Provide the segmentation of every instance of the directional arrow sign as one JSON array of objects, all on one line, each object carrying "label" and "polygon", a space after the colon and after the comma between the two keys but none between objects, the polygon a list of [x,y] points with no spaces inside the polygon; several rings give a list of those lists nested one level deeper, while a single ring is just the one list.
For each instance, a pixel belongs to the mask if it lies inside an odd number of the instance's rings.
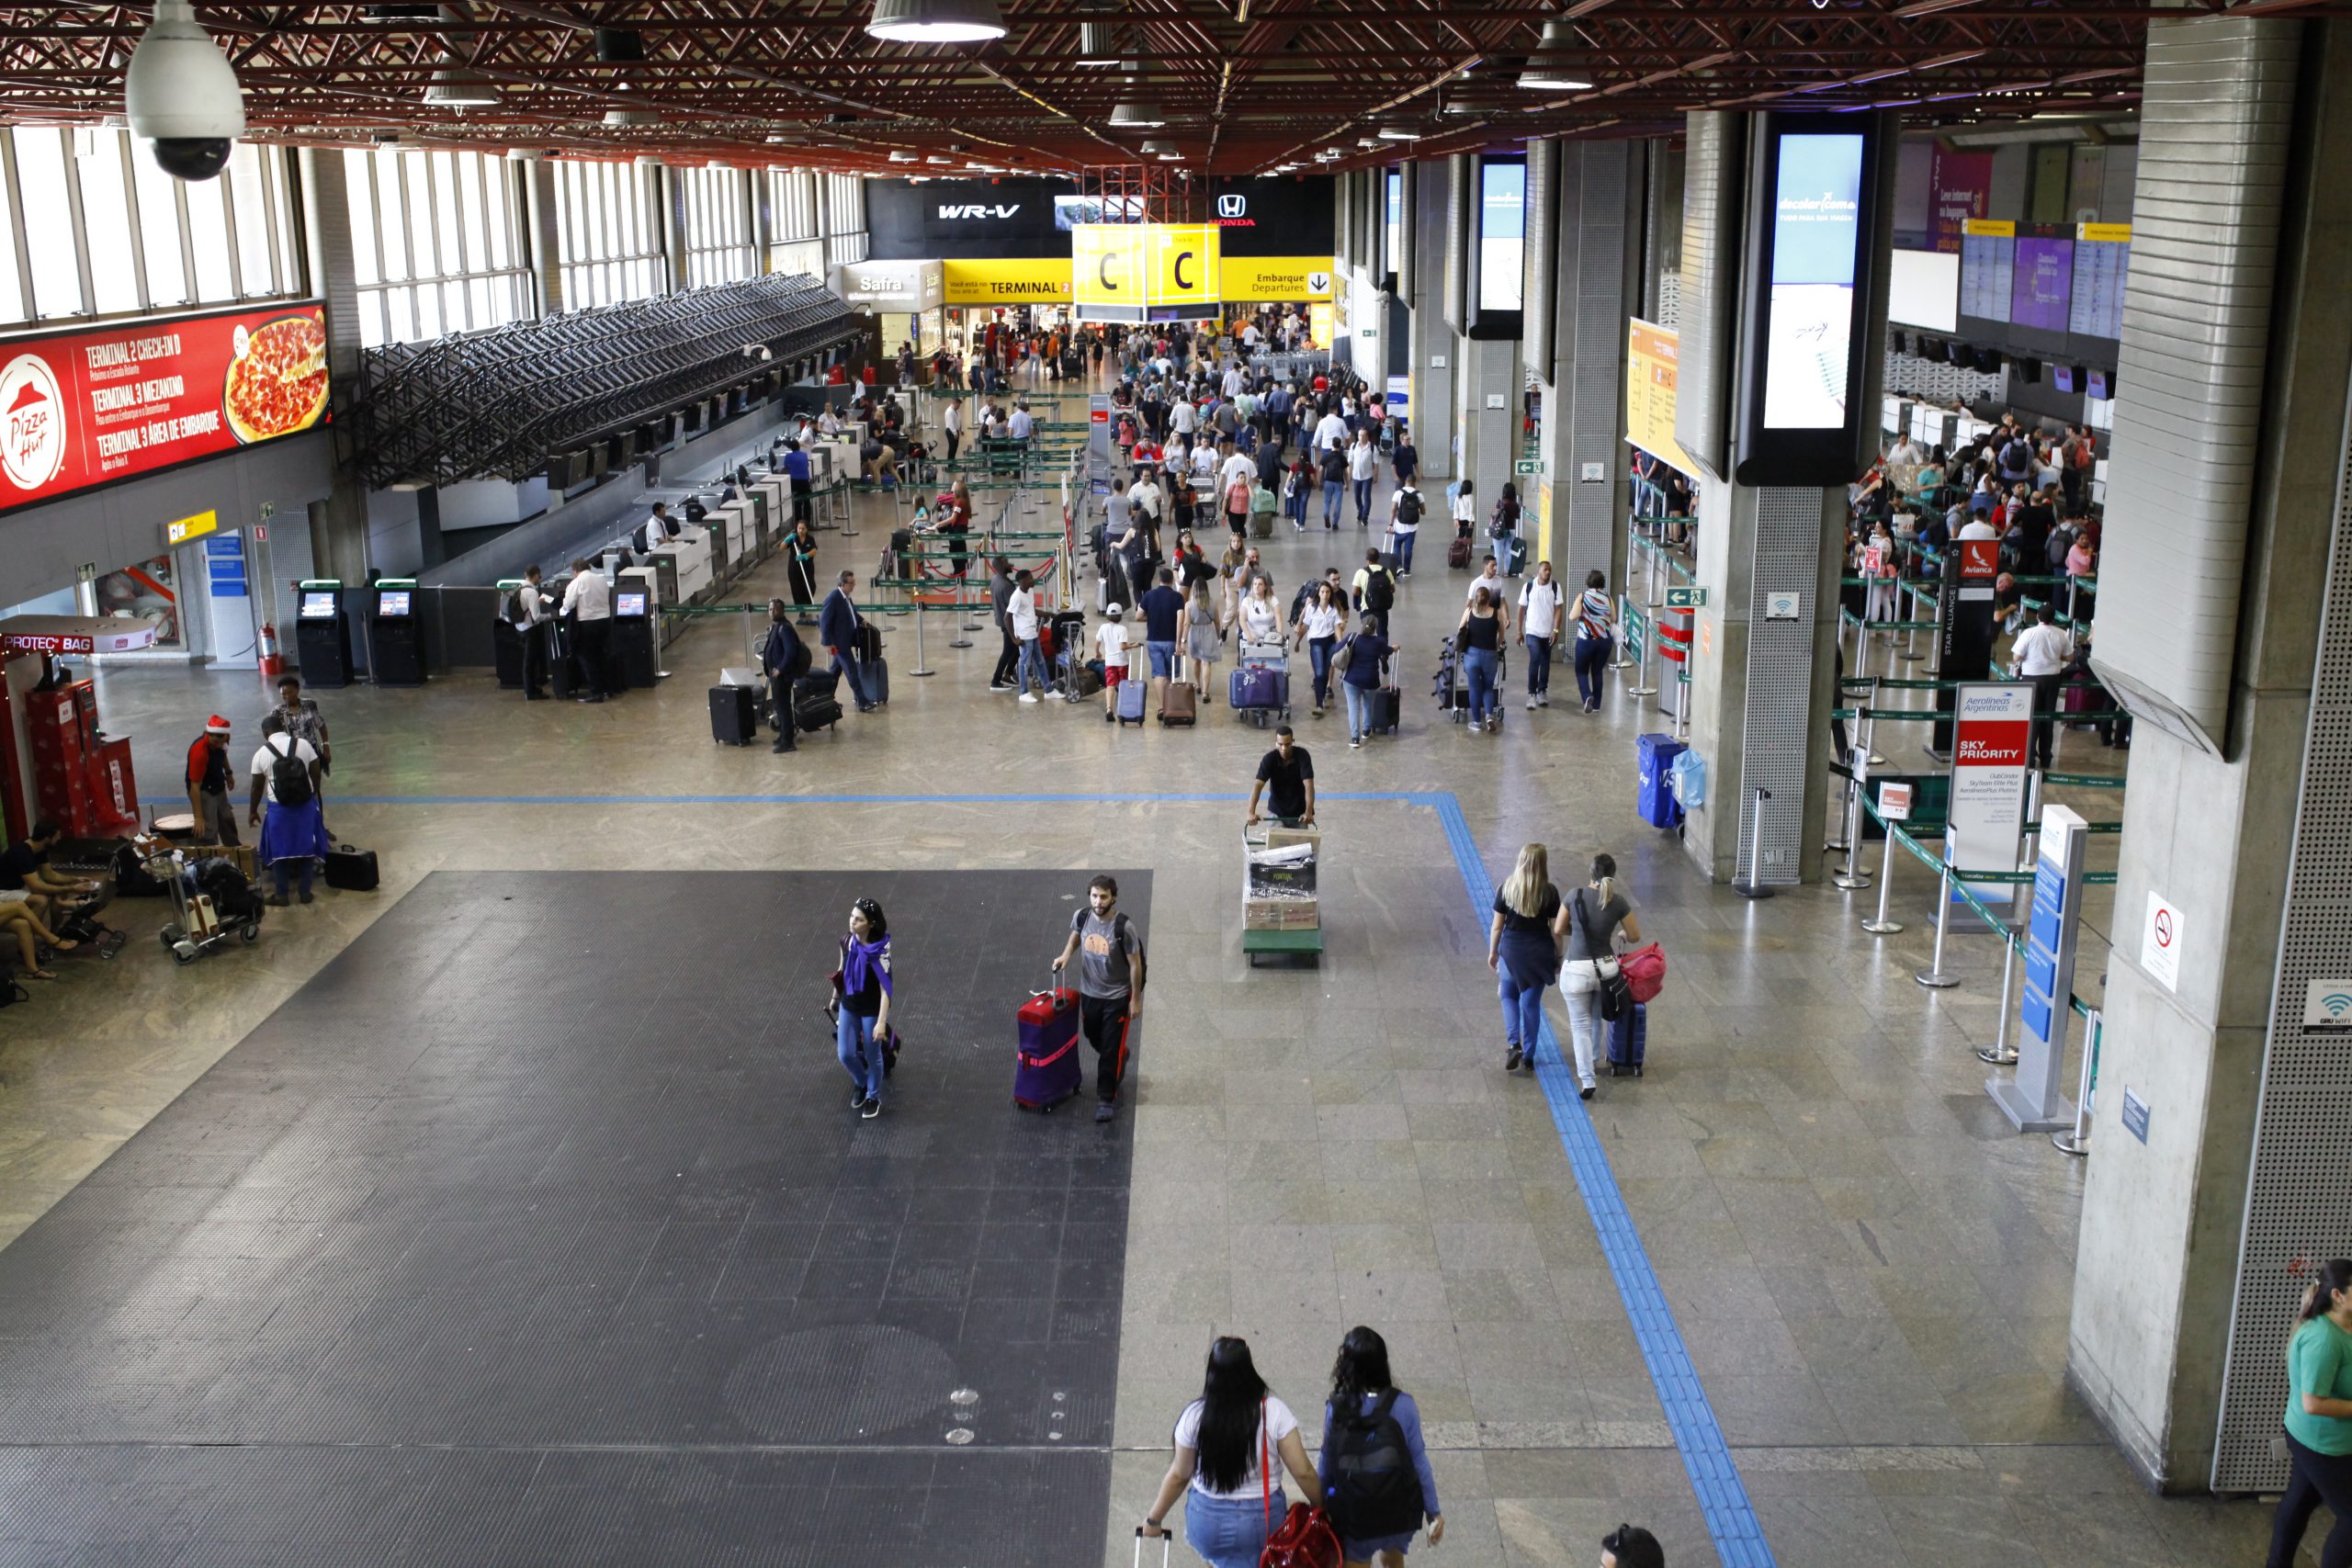
[{"label": "directional arrow sign", "polygon": [[1671,609],[1694,609],[1705,606],[1706,601],[1706,592],[1702,587],[1689,586],[1685,587],[1670,587],[1667,588],[1666,607]]},{"label": "directional arrow sign", "polygon": [[1521,458],[1514,461],[1514,472],[1518,475],[1542,476],[1544,472],[1544,466],[1540,459]]}]

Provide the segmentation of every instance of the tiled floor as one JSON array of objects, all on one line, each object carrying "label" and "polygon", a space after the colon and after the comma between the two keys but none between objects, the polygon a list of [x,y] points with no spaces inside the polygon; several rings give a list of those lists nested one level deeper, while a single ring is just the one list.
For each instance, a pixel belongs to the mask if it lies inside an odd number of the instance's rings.
[{"label": "tiled floor", "polygon": [[[1090,706],[1020,706],[983,690],[993,647],[951,651],[929,627],[930,679],[911,678],[911,627],[891,626],[894,703],[786,758],[710,745],[702,690],[741,645],[737,627],[699,629],[668,652],[665,686],[603,707],[526,706],[480,679],[323,694],[338,743],[329,816],[341,835],[382,852],[388,886],[275,918],[261,947],[174,970],[144,930],[113,970],[88,965],[9,1017],[0,1054],[0,1213],[12,1232],[59,1198],[421,878],[433,870],[996,869],[1150,868],[1150,1043],[1140,1089],[1104,1562],[1124,1563],[1212,1333],[1246,1334],[1277,1393],[1311,1413],[1345,1327],[1378,1325],[1429,1418],[1449,1529],[1437,1561],[1583,1567],[1621,1518],[1658,1529],[1677,1568],[1715,1561],[1698,1506],[1539,1086],[1500,1072],[1498,1020],[1474,910],[1436,810],[1399,795],[1452,794],[1491,876],[1538,838],[1565,874],[1606,848],[1674,966],[1651,1016],[1648,1077],[1604,1085],[1589,1113],[1777,1561],[1791,1565],[2129,1562],[2193,1568],[2256,1560],[2268,1520],[2261,1506],[2153,1498],[2137,1486],[2063,1381],[2080,1170],[2041,1138],[2014,1137],[1981,1089],[1998,1010],[1995,944],[1955,933],[1946,956],[1962,987],[1925,992],[1932,885],[1899,867],[1894,901],[1911,929],[1876,942],[1853,923],[1875,898],[1814,886],[1755,905],[1701,884],[1678,849],[1633,814],[1633,737],[1660,723],[1618,694],[1600,716],[1513,706],[1502,735],[1475,736],[1444,721],[1425,696],[1432,656],[1463,592],[1437,555],[1404,593],[1406,732],[1356,753],[1300,709],[1325,793],[1327,958],[1316,970],[1247,969],[1238,949],[1238,805],[1266,738],[1211,704],[1193,732],[1114,729]],[[136,737],[142,778],[164,779],[205,712],[256,721],[264,704],[252,679],[140,670],[104,676],[105,719]],[[1266,548],[1279,583],[1361,558],[1363,536],[1281,533]],[[697,916],[684,910],[646,930],[648,963],[694,964]],[[882,508],[867,501],[857,541],[829,539],[824,565],[866,567]],[[1069,800],[836,800],[1014,795]],[[2108,756],[2070,736],[2062,763]]]}]

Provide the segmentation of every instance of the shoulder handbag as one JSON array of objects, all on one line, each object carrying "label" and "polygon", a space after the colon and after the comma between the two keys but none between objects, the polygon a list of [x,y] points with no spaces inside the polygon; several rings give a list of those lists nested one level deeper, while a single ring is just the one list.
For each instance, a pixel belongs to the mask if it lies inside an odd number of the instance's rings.
[{"label": "shoulder handbag", "polygon": [[[1260,1557],[1260,1568],[1343,1568],[1343,1556],[1339,1540],[1324,1509],[1301,1502],[1293,1502],[1281,1524],[1271,1530]],[[1264,1401],[1261,1397],[1261,1515],[1271,1513],[1271,1463]]]},{"label": "shoulder handbag", "polygon": [[1579,888],[1576,894],[1577,920],[1586,950],[1587,961],[1591,963],[1598,984],[1598,999],[1600,1014],[1604,1021],[1613,1022],[1621,1017],[1629,1016],[1634,1000],[1622,964],[1613,953],[1594,953],[1589,917],[1583,900],[1586,890]]}]

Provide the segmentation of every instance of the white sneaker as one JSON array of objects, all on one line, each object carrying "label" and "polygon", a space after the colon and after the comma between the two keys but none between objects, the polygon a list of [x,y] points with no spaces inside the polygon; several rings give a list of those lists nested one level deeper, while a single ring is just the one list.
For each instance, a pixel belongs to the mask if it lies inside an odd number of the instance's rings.
[{"label": "white sneaker", "polygon": [[1041,700],[1035,692],[1023,691],[1019,697],[1019,701],[1025,704],[1035,704]]},{"label": "white sneaker", "polygon": [[1531,695],[1526,702],[1526,707],[1528,711],[1534,711],[1538,705],[1537,699]]},{"label": "white sneaker", "polygon": [[1537,705],[1548,709],[1548,694],[1539,694],[1536,699]]}]

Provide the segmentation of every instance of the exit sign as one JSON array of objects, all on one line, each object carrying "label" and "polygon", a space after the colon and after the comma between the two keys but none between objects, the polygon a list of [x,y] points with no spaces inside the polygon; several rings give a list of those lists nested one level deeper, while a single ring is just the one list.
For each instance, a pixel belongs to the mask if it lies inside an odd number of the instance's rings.
[{"label": "exit sign", "polygon": [[1519,475],[1540,476],[1544,473],[1544,466],[1540,459],[1521,458],[1514,461],[1514,472]]},{"label": "exit sign", "polygon": [[1693,609],[1704,607],[1706,601],[1706,591],[1703,587],[1690,586],[1686,587],[1668,587],[1666,596],[1666,607],[1669,609]]}]

